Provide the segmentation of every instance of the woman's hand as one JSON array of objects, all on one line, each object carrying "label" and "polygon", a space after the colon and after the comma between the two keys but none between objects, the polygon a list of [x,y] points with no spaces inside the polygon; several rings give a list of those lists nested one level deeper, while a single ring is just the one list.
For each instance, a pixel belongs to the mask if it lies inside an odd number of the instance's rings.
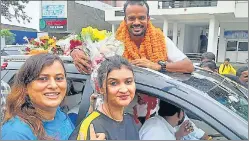
[{"label": "woman's hand", "polygon": [[106,140],[105,134],[103,133],[95,133],[94,127],[92,123],[90,126],[90,140]]},{"label": "woman's hand", "polygon": [[[90,126],[90,140],[106,140],[105,134],[103,133],[95,133],[94,127],[92,123]],[[79,134],[79,140],[85,140],[84,137],[85,137],[83,133],[81,131]]]}]

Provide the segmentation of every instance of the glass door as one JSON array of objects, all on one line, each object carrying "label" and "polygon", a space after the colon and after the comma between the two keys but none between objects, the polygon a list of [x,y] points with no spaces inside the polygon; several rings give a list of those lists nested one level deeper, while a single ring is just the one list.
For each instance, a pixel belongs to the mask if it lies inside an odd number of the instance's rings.
[{"label": "glass door", "polygon": [[228,58],[230,58],[230,62],[239,63],[246,63],[248,59],[248,41],[244,40],[227,40],[226,51],[225,58],[223,59]]},{"label": "glass door", "polygon": [[247,63],[248,55],[248,41],[239,41],[238,44],[237,62],[242,63]]},{"label": "glass door", "polygon": [[237,51],[237,45],[238,41],[234,40],[227,40],[226,51],[225,58],[223,59],[228,58],[230,58],[230,62],[236,62],[237,60],[237,54],[238,56]]}]

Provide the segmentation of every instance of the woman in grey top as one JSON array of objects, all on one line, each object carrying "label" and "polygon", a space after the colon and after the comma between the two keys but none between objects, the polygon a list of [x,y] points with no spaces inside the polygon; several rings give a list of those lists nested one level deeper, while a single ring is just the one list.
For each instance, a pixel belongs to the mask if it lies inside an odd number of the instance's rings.
[{"label": "woman in grey top", "polygon": [[80,139],[79,135],[82,134],[86,135],[83,139],[88,140],[90,135],[89,128],[92,124],[96,133],[104,133],[107,140],[139,140],[139,136],[138,129],[134,120],[132,116],[128,114],[124,114],[124,108],[128,106],[133,99],[135,95],[135,90],[136,90],[134,78],[134,74],[131,66],[129,62],[123,58],[119,56],[115,56],[107,58],[102,63],[98,70],[98,83],[100,87],[100,93],[103,94],[104,100],[103,104],[99,106],[97,110],[94,111],[86,117],[76,129],[71,136],[70,139]]}]

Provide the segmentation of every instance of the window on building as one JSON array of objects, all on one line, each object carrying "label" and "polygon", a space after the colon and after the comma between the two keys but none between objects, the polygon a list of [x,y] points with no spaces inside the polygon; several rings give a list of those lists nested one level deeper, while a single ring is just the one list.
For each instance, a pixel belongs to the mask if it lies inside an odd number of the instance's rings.
[{"label": "window on building", "polygon": [[237,41],[227,41],[227,46],[226,51],[237,51]]},{"label": "window on building", "polygon": [[238,49],[238,51],[248,51],[248,42],[239,42]]},{"label": "window on building", "polygon": [[125,14],[123,10],[119,10],[121,11],[115,11],[115,16],[125,16]]}]

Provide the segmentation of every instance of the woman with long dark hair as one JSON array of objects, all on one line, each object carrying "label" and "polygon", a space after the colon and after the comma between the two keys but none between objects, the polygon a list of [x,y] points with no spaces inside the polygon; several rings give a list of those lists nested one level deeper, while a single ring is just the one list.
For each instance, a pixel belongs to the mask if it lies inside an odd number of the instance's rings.
[{"label": "woman with long dark hair", "polygon": [[16,75],[12,87],[11,92],[7,98],[6,109],[3,126],[2,127],[2,135],[1,139],[6,140],[67,140],[69,136],[72,132],[74,130],[74,126],[71,122],[67,115],[61,111],[59,106],[66,94],[67,88],[66,76],[66,72],[62,60],[58,56],[50,54],[40,54],[29,57],[24,64],[20,69]]}]

